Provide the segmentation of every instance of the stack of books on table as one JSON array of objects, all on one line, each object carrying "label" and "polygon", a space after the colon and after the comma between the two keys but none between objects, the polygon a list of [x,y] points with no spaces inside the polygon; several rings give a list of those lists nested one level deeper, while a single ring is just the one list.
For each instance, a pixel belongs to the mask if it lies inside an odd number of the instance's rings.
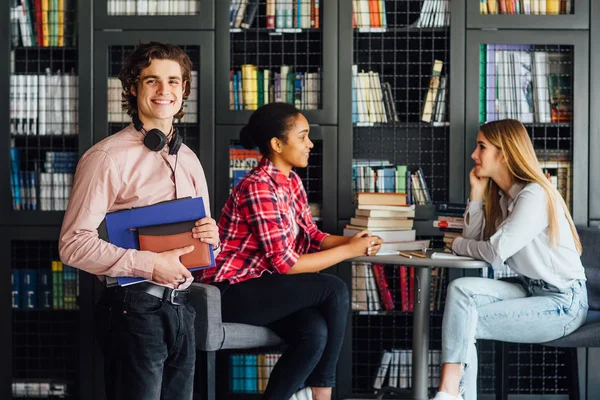
[{"label": "stack of books on table", "polygon": [[380,255],[389,254],[396,254],[400,251],[421,250],[429,245],[429,240],[416,241],[416,234],[413,228],[413,221],[415,213],[415,205],[407,205],[405,193],[375,193],[361,192],[356,195],[357,208],[354,216],[344,230],[344,236],[351,236],[363,230],[368,230],[374,235],[381,237],[384,242],[379,252]]},{"label": "stack of books on table", "polygon": [[464,224],[464,220],[465,204],[449,203],[444,203],[436,205],[436,210],[437,220],[433,220],[433,226],[440,229],[443,233],[444,251],[451,253],[452,243],[455,238],[462,235]]}]

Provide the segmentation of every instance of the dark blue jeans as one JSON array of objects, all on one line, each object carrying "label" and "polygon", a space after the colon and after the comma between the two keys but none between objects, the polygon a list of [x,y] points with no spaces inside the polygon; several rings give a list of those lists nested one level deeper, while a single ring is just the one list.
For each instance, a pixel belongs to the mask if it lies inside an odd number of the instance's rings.
[{"label": "dark blue jeans", "polygon": [[174,305],[145,293],[130,289],[120,288],[116,290],[108,289],[96,306],[95,315],[98,342],[104,355],[104,368],[106,396],[110,400],[166,400],[170,399],[179,400],[192,399],[195,361],[195,337],[194,328],[195,310],[189,305]]},{"label": "dark blue jeans", "polygon": [[217,284],[222,291],[222,316],[224,322],[233,322],[270,327],[289,344],[272,371],[263,399],[288,400],[305,382],[308,386],[323,387],[334,387],[336,380],[336,368],[344,336],[349,305],[349,296],[346,284],[336,276],[324,273],[311,273],[292,275],[271,274],[265,273],[262,277],[231,285],[226,283]]}]

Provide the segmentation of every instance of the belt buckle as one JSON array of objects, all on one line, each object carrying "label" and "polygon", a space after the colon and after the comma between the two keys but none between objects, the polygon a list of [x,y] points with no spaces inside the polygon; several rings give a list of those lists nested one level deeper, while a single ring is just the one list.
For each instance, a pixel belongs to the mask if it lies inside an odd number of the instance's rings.
[{"label": "belt buckle", "polygon": [[176,297],[178,293],[182,293],[185,291],[181,290],[173,289],[170,294],[169,299],[170,303],[176,305],[184,305],[185,303],[185,299],[182,301],[178,301],[177,302]]}]

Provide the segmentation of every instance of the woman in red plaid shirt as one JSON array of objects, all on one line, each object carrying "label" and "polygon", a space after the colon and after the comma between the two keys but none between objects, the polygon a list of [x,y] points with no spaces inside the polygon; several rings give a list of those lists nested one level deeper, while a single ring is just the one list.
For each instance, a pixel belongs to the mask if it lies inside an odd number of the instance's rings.
[{"label": "woman in red plaid shirt", "polygon": [[307,168],[310,151],[314,146],[309,137],[309,125],[305,117],[291,104],[273,103],[261,107],[253,113],[248,124],[240,131],[240,140],[245,148],[258,147],[263,157],[259,164],[235,187],[224,207],[218,224],[221,238],[221,251],[217,258],[215,268],[205,271],[203,281],[216,283],[222,294],[222,321],[268,326],[281,336],[288,345],[272,372],[263,398],[288,400],[304,383],[307,387],[297,394],[297,398],[330,399],[336,376],[336,367],[344,335],[349,305],[347,285],[336,276],[318,272],[352,257],[376,254],[383,240],[364,231],[350,237],[329,235],[320,231],[312,220],[306,193],[299,177],[291,168]]}]

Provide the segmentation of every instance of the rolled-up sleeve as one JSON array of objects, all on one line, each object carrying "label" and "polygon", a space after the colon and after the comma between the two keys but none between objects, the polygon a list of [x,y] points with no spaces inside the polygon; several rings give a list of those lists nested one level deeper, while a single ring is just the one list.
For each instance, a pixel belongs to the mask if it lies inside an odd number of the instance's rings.
[{"label": "rolled-up sleeve", "polygon": [[65,213],[59,241],[59,252],[61,261],[67,264],[96,275],[119,276],[133,276],[151,280],[156,254],[152,252],[121,248],[111,244],[99,238],[97,229],[115,200],[121,184],[120,174],[113,160],[105,151],[95,151],[84,156],[78,165],[68,207]]},{"label": "rolled-up sleeve", "polygon": [[302,204],[302,218],[307,228],[307,233],[310,238],[309,252],[315,252],[320,250],[323,241],[329,234],[320,231],[313,219],[306,192],[302,184],[301,180],[297,177],[297,191],[296,196],[299,200],[300,204]]},{"label": "rolled-up sleeve", "polygon": [[259,181],[250,183],[246,190],[239,192],[238,204],[242,204],[241,211],[246,217],[251,231],[258,241],[266,257],[269,261],[274,270],[281,274],[285,273],[295,265],[300,256],[291,246],[286,246],[286,237],[287,233],[283,225],[281,218],[281,211],[278,204],[276,195],[273,192],[268,183]]},{"label": "rolled-up sleeve", "polygon": [[453,250],[459,254],[465,255],[484,260],[491,264],[494,269],[501,269],[505,261],[535,239],[548,225],[547,200],[546,194],[540,186],[531,185],[521,192],[513,205],[513,209],[494,234],[488,241],[483,241],[458,237],[453,244]]}]

